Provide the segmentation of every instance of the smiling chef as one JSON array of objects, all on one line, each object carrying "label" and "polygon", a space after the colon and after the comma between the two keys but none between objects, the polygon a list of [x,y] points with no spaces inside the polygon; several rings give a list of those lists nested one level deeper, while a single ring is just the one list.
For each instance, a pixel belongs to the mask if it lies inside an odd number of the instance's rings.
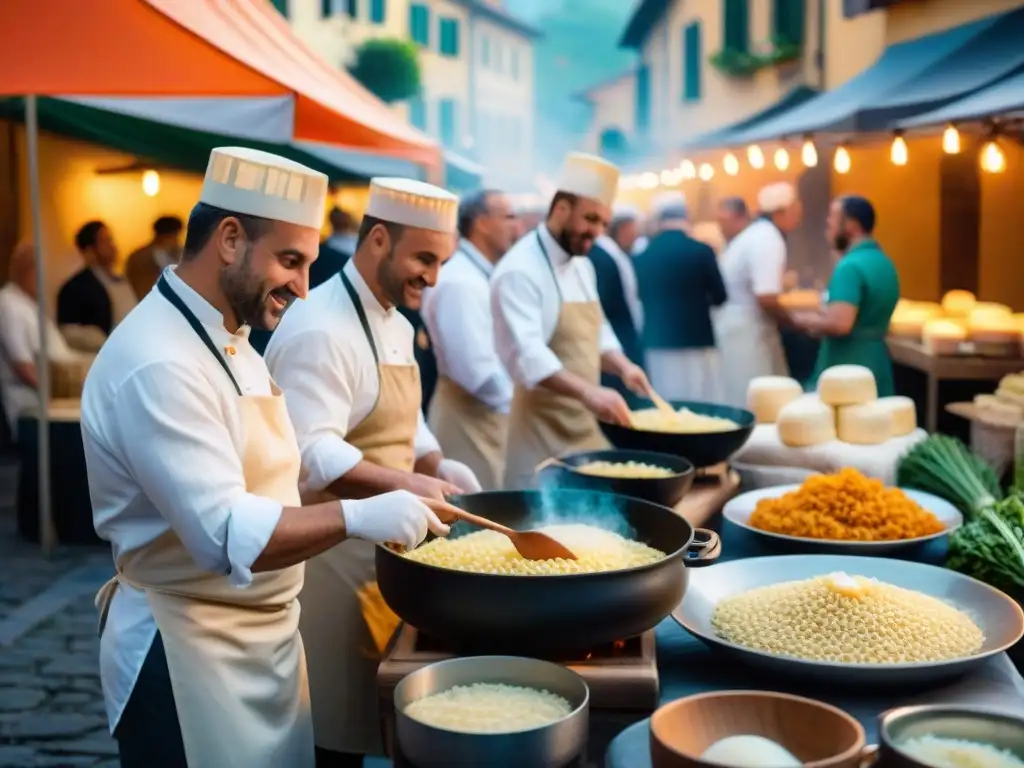
[{"label": "smiling chef", "polygon": [[[466,465],[444,457],[422,414],[419,369],[415,361],[413,328],[396,307],[419,309],[423,289],[436,283],[439,269],[455,252],[458,198],[442,189],[410,179],[371,179],[369,203],[360,227],[355,255],[336,277],[311,292],[308,300],[290,310],[265,351],[269,368],[284,391],[297,434],[310,489],[338,496],[405,489],[425,498],[441,499],[452,493],[480,491],[478,480]],[[331,753],[332,763],[358,764],[358,756],[380,751],[376,675],[379,653],[399,622],[375,592],[374,545],[367,542],[348,542],[308,563],[301,627],[311,671],[310,685],[318,750]]]},{"label": "smiling chef", "polygon": [[619,169],[597,156],[571,152],[565,160],[557,190],[545,221],[521,239],[498,264],[491,279],[495,338],[498,351],[515,384],[510,420],[505,479],[506,489],[532,488],[536,466],[545,459],[570,451],[593,450],[607,447],[596,418],[628,425],[630,416],[626,402],[616,390],[600,386],[601,371],[619,376],[632,393],[648,395],[650,386],[643,370],[624,355],[619,342],[601,310],[593,265],[586,256],[607,225],[618,186]]},{"label": "smiling chef", "polygon": [[297,598],[303,583],[303,561],[350,537],[416,546],[430,530],[445,532],[446,526],[413,494],[396,492],[362,500],[300,505],[300,453],[283,398],[248,338],[250,328],[273,329],[290,301],[306,296],[309,264],[316,258],[328,178],[284,158],[245,148],[214,149],[198,204],[191,210],[181,265],[165,269],[154,289],[112,333],[89,372],[82,398],[82,432],[96,531],[111,542],[118,575],[96,596],[101,612],[101,678],[110,722],[124,768],[238,767],[253,768],[314,768],[314,740]]}]

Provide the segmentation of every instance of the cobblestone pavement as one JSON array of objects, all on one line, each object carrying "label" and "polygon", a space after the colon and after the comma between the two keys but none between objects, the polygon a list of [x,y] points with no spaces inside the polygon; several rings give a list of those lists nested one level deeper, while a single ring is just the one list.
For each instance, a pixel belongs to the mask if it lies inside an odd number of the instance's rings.
[{"label": "cobblestone pavement", "polygon": [[116,744],[108,732],[98,673],[98,644],[95,609],[92,600],[96,585],[111,568],[109,552],[103,549],[64,547],[50,560],[43,557],[38,547],[16,537],[14,514],[15,467],[0,458],[0,768],[31,768],[37,766],[119,766]]}]

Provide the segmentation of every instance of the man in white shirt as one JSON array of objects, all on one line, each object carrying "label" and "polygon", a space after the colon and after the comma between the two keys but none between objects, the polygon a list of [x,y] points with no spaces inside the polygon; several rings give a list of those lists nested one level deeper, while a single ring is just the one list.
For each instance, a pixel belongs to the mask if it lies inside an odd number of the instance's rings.
[{"label": "man in white shirt", "polygon": [[498,265],[491,280],[495,336],[498,352],[516,384],[511,411],[505,478],[506,489],[533,488],[537,464],[565,452],[607,447],[596,419],[627,425],[631,416],[621,393],[599,385],[602,370],[619,376],[631,391],[646,396],[650,388],[644,371],[623,354],[618,340],[601,311],[593,266],[586,256],[608,222],[618,185],[619,169],[599,157],[573,152],[567,156],[546,222],[519,241]]},{"label": "man in white shirt", "polygon": [[745,408],[748,383],[758,376],[788,375],[788,368],[777,323],[785,317],[778,306],[778,297],[782,292],[787,260],[786,235],[799,227],[803,210],[794,187],[784,181],[764,187],[757,196],[761,214],[756,220],[732,238],[718,261],[728,297],[715,319],[715,334],[721,352],[723,403]]},{"label": "man in white shirt", "polygon": [[[457,198],[444,190],[411,179],[371,179],[370,196],[354,256],[336,277],[312,291],[308,300],[292,308],[272,337],[265,356],[272,374],[285,393],[311,489],[336,496],[404,489],[424,498],[443,499],[446,494],[480,491],[476,477],[466,465],[444,457],[422,414],[419,371],[414,354],[413,328],[397,308],[419,309],[424,288],[435,285],[440,267],[452,256],[456,241]],[[376,591],[375,548],[368,542],[348,542],[310,561],[303,595],[302,631],[311,672],[311,687],[317,747],[331,764],[358,765],[359,756],[380,752],[376,673],[379,656],[398,623]]]},{"label": "man in white shirt", "polygon": [[431,336],[440,378],[429,408],[428,423],[446,456],[463,462],[472,469],[485,490],[500,490],[503,479],[507,418],[512,398],[513,384],[495,349],[490,301],[489,279],[495,266],[516,240],[518,223],[507,198],[500,192],[485,189],[461,200],[459,212],[459,232],[461,239],[455,254],[439,275],[436,287],[425,289],[421,315]]},{"label": "man in white shirt", "polygon": [[299,498],[300,456],[283,398],[247,338],[250,327],[273,328],[292,300],[306,295],[309,265],[316,257],[328,178],[297,163],[256,150],[223,147],[213,151],[200,199],[190,215],[181,265],[165,270],[154,289],[110,336],[89,374],[82,401],[82,431],[96,531],[111,543],[118,574],[96,597],[101,611],[101,677],[110,722],[124,768],[183,768],[187,766],[314,767],[313,728],[296,599],[303,582],[303,561],[348,538],[416,546],[429,530],[443,534],[446,528],[420,499],[405,493],[303,506]]}]

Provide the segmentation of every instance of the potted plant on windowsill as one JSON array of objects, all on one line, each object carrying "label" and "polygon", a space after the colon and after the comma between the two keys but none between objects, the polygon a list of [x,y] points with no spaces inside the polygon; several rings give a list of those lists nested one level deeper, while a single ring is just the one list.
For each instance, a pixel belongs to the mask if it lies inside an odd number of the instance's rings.
[{"label": "potted plant on windowsill", "polygon": [[802,54],[802,46],[780,38],[776,38],[758,47],[756,51],[743,51],[728,47],[711,55],[708,60],[710,64],[728,77],[739,78],[750,78],[758,71],[765,68],[785,64],[799,59]]}]

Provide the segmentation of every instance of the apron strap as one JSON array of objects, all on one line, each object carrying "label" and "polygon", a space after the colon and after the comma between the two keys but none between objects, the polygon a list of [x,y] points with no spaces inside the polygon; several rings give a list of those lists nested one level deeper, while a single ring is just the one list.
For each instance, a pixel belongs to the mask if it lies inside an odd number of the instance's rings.
[{"label": "apron strap", "polygon": [[[560,304],[564,303],[564,299],[558,279],[554,269],[553,263],[544,244],[539,229],[534,230],[537,242],[548,266],[553,279]],[[595,300],[589,293],[588,287],[579,274],[578,270],[574,269],[574,273],[579,283],[585,298],[589,301]],[[574,257],[570,256],[570,259]]]},{"label": "apron strap", "polygon": [[339,271],[339,275],[347,291],[354,306],[365,335],[371,349],[376,365],[380,367],[380,361],[377,349],[368,321],[363,305],[353,285],[343,271]]},{"label": "apron strap", "polygon": [[456,249],[456,253],[463,256],[465,259],[489,281],[490,280],[490,276],[481,264],[477,261],[477,259],[461,247]]},{"label": "apron strap", "polygon": [[213,342],[206,330],[193,312],[176,293],[171,287],[164,274],[159,277],[157,288],[160,292],[184,317],[197,335],[218,361],[230,379],[237,394],[241,397],[242,391],[224,357]]}]

